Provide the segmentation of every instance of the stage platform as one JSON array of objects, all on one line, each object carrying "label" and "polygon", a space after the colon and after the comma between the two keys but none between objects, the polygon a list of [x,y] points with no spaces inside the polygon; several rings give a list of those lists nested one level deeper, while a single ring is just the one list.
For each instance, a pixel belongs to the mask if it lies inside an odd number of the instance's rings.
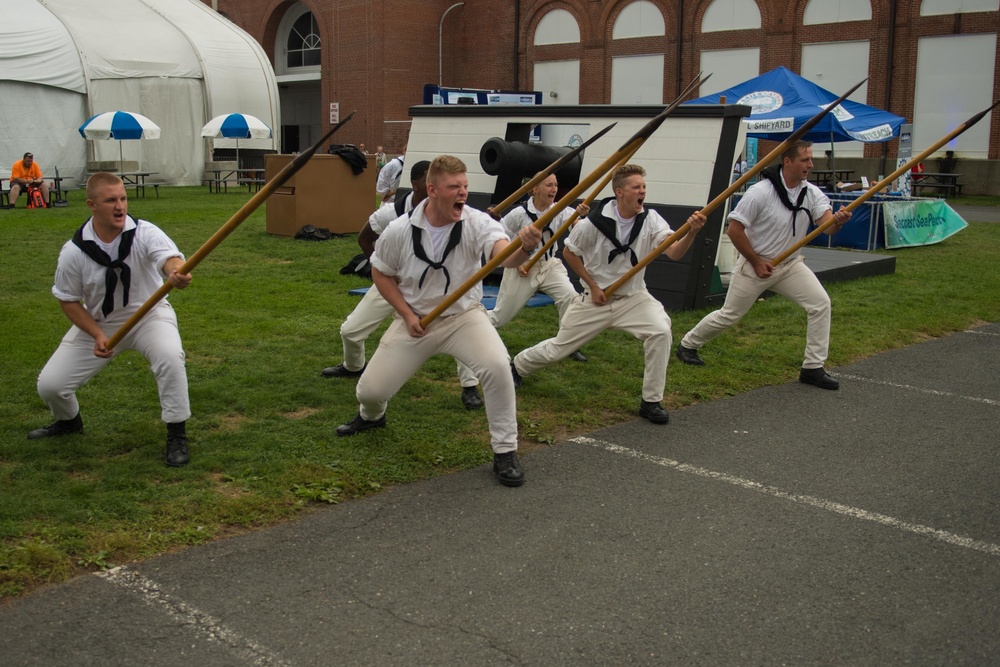
[{"label": "stage platform", "polygon": [[[871,276],[891,274],[895,272],[896,256],[848,250],[822,248],[807,246],[801,250],[807,265],[817,276],[823,284],[851,280]],[[711,295],[709,299],[721,305],[725,298],[725,292]],[[728,273],[721,277],[724,286],[728,286]],[[770,291],[764,296],[771,296]]]}]

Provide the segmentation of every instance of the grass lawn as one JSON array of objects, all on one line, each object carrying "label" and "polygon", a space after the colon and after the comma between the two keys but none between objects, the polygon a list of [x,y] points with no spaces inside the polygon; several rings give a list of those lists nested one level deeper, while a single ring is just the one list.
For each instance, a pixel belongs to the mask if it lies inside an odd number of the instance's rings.
[{"label": "grass lawn", "polygon": [[[360,298],[346,292],[371,283],[337,272],[358,250],[354,235],[320,243],[267,235],[261,208],[197,268],[191,288],[171,293],[187,353],[193,417],[187,424],[193,462],[182,470],[163,465],[164,432],[153,379],[144,359],[132,352],[124,353],[79,393],[86,433],[78,436],[28,442],[24,434],[52,420],[35,389],[35,378],[69,326],[50,291],[58,251],[88,215],[82,192],[72,192],[68,209],[0,211],[0,248],[6,261],[0,280],[0,343],[7,349],[0,386],[0,597],[11,597],[69,577],[285,520],[321,504],[370,495],[389,486],[483,465],[491,460],[485,413],[462,408],[453,360],[434,357],[390,403],[387,428],[351,438],[335,438],[334,427],[355,415],[354,381],[320,378],[319,370],[342,360],[339,326]],[[896,251],[896,274],[830,285],[834,309],[830,367],[836,367],[876,353],[1000,319],[1000,225],[974,222],[965,230],[939,245]],[[568,437],[636,417],[642,377],[641,343],[626,335],[608,331],[585,347],[590,363],[561,362],[528,378],[518,397],[522,451],[554,445]],[[805,313],[783,298],[758,303],[745,319],[702,351],[706,368],[670,364],[665,403],[672,409],[794,379],[800,365],[805,333]],[[132,200],[130,212],[159,224],[189,256],[249,198],[248,193],[210,194],[203,188],[160,188],[161,197]],[[501,332],[512,354],[556,332],[556,308],[527,308]],[[675,341],[706,312],[673,313]],[[976,205],[997,205],[997,198],[975,198]]]}]

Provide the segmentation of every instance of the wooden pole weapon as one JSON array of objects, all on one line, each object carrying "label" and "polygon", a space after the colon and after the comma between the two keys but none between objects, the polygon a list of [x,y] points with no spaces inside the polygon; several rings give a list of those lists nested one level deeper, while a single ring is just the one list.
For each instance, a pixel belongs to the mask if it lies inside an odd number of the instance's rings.
[{"label": "wooden pole weapon", "polygon": [[[827,106],[782,142],[763,159],[746,172],[726,189],[700,210],[700,214],[707,216],[753,177],[769,165],[772,160],[779,156],[815,126],[833,109],[839,105],[851,94],[867,81],[867,77],[850,89],[834,102]],[[650,253],[604,290],[605,295],[609,296],[662,253],[671,245],[685,236],[690,230],[690,224],[685,222],[681,227],[663,241]]]},{"label": "wooden pole weapon", "polygon": [[[999,100],[990,107],[972,117],[929,147],[874,185],[867,191],[842,208],[844,210],[852,211],[883,189],[900,176],[944,145],[974,125],[996,106],[1000,104]],[[776,266],[834,224],[833,217],[831,219],[819,226],[799,241],[772,260],[772,265]]]},{"label": "wooden pole weapon", "polygon": [[[552,206],[533,223],[534,227],[540,230],[547,226],[556,215],[573,201],[619,161],[623,156],[634,153],[665,120],[672,108],[668,107],[641,128],[624,144],[601,163],[598,167],[585,177],[558,202]],[[487,275],[521,247],[520,237],[515,237],[505,248],[490,260],[486,264],[455,291],[449,294],[430,312],[421,319],[420,326],[426,329],[428,325],[470,289],[476,285]]]},{"label": "wooden pole weapon", "polygon": [[[355,112],[353,110],[348,116],[334,126],[318,141],[305,151],[297,156],[269,181],[244,205],[177,270],[181,274],[188,274],[232,232],[252,214],[276,189],[280,187],[299,171],[324,143],[341,127],[351,119]],[[166,280],[145,302],[109,339],[106,346],[109,350],[119,343],[157,303],[169,293],[173,286]]]}]

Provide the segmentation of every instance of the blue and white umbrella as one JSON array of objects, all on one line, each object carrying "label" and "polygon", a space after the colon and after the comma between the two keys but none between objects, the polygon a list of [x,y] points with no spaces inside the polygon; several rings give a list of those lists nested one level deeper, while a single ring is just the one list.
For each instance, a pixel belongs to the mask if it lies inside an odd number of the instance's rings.
[{"label": "blue and white umbrella", "polygon": [[123,111],[113,111],[95,115],[86,121],[79,129],[80,135],[87,139],[101,140],[114,139],[119,141],[120,151],[120,171],[123,161],[121,140],[146,139],[158,139],[160,135],[160,128],[150,119],[140,114]]},{"label": "blue and white umbrella", "polygon": [[236,155],[237,167],[239,164],[239,139],[266,139],[272,136],[271,129],[261,120],[251,115],[240,113],[233,113],[217,116],[208,122],[202,129],[201,136],[208,138],[236,138]]}]

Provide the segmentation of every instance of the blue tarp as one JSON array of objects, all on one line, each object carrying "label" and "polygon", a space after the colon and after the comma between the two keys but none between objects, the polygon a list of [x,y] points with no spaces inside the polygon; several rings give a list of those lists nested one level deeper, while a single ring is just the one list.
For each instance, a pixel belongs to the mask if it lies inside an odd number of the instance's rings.
[{"label": "blue tarp", "polygon": [[[744,121],[748,127],[748,136],[779,141],[784,139],[821,110],[841,96],[826,90],[783,67],[778,68],[726,90],[690,101],[684,104],[718,104],[720,96],[725,96],[727,104],[744,104],[752,107],[752,114]],[[820,121],[804,138],[813,141],[833,142],[858,141],[869,143],[887,141],[899,134],[900,127],[906,119],[887,112],[850,100],[846,100]]]}]

